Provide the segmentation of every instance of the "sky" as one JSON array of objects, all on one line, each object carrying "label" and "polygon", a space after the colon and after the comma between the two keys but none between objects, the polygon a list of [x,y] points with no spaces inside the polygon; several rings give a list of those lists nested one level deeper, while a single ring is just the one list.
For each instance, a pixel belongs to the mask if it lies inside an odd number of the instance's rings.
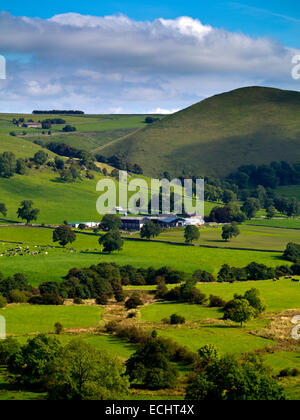
[{"label": "sky", "polygon": [[291,75],[293,56],[300,54],[300,3],[294,0],[277,0],[230,2],[214,0],[209,1],[147,0],[143,2],[134,0],[110,1],[72,0],[44,2],[32,1],[25,2],[1,0],[0,11],[0,54],[6,58],[6,80],[0,80],[0,112],[30,112],[34,109],[80,109],[88,113],[169,113],[181,109],[215,94],[246,86],[267,86],[300,91],[300,80],[294,80]]}]

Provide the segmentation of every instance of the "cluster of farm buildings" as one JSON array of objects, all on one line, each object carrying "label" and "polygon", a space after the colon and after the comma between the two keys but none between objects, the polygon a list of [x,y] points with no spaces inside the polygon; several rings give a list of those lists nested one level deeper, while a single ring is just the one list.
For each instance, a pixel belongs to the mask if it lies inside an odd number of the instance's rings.
[{"label": "cluster of farm buildings", "polygon": [[[140,231],[145,224],[150,221],[156,224],[159,224],[163,228],[175,228],[184,227],[189,225],[200,226],[205,223],[202,217],[198,216],[193,216],[185,218],[174,215],[160,215],[158,216],[151,216],[139,217],[127,216],[121,217],[122,225],[122,230]],[[73,222],[69,224],[74,228],[78,228],[80,225],[84,225],[89,228],[95,228],[99,226],[99,222]]]}]

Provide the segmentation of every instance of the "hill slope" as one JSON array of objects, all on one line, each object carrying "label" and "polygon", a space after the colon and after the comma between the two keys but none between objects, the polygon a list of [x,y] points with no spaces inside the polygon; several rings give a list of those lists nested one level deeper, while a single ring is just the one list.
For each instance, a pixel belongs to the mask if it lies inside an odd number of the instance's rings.
[{"label": "hill slope", "polygon": [[251,87],[237,90],[212,97],[168,117],[112,145],[103,146],[101,153],[106,156],[119,153],[133,163],[139,163],[143,168],[146,175],[159,176],[168,171],[173,175],[189,174],[225,176],[241,165],[248,164],[262,164],[284,160],[293,163],[300,160],[300,93],[269,88]]}]

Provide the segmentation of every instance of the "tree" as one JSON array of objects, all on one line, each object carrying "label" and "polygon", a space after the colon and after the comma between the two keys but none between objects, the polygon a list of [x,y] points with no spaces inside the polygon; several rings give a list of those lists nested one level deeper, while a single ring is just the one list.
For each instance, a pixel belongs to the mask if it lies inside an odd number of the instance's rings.
[{"label": "tree", "polygon": [[237,195],[232,191],[227,189],[225,190],[224,191],[223,196],[222,201],[223,199],[224,204],[230,204],[228,203],[235,201],[237,199]]},{"label": "tree", "polygon": [[126,363],[126,374],[129,375],[130,381],[134,383],[141,384],[148,389],[162,389],[171,388],[175,386],[178,375],[178,371],[176,367],[172,365],[170,360],[171,356],[170,346],[164,341],[158,338],[154,339],[150,339],[135,352]]},{"label": "tree", "polygon": [[247,200],[246,200],[241,208],[242,212],[245,213],[248,218],[249,219],[250,219],[256,216],[256,214],[260,208],[260,203],[258,199],[254,198],[247,198]]},{"label": "tree", "polygon": [[14,174],[16,170],[16,159],[14,153],[10,152],[4,152],[0,157],[0,176],[6,178],[11,178]]},{"label": "tree", "polygon": [[48,157],[48,154],[42,150],[41,150],[36,153],[35,154],[33,159],[36,164],[40,165],[44,165],[47,161]]},{"label": "tree", "polygon": [[53,231],[53,242],[59,242],[60,245],[64,247],[69,243],[73,243],[76,239],[76,235],[69,226],[63,225],[61,225]]},{"label": "tree", "polygon": [[265,400],[285,400],[283,389],[276,381],[272,375],[272,371],[264,365],[264,361],[256,356],[244,356],[242,360],[237,359],[234,355],[227,355],[221,358],[215,356],[210,360],[205,360],[202,364],[201,354],[200,357],[200,363],[196,368],[192,379],[186,390],[186,394],[185,399],[195,401],[199,400],[214,401],[218,401],[225,400],[229,401],[246,400],[258,401]]},{"label": "tree", "polygon": [[115,251],[121,251],[124,244],[124,242],[122,239],[119,231],[112,231],[100,237],[99,242],[99,244],[103,246],[103,252],[111,253]]},{"label": "tree", "polygon": [[222,238],[227,241],[228,241],[234,237],[237,237],[240,233],[240,231],[237,224],[235,223],[231,223],[233,224],[223,226],[222,231]]},{"label": "tree", "polygon": [[196,226],[190,225],[188,227],[187,225],[184,232],[185,242],[187,243],[191,243],[195,241],[198,241],[200,237],[200,233],[198,228]]},{"label": "tree", "polygon": [[243,326],[243,323],[247,322],[253,318],[255,317],[255,311],[254,309],[246,299],[233,299],[235,300],[231,301],[227,308],[225,306],[224,317],[225,319],[229,319],[233,321],[233,322],[240,323],[241,326]]},{"label": "tree", "polygon": [[26,220],[27,224],[34,220],[37,220],[37,217],[40,211],[40,210],[36,208],[34,210],[33,206],[33,202],[29,200],[23,200],[20,205],[21,207],[17,210],[17,214],[18,218],[20,218],[24,220]]},{"label": "tree", "polygon": [[13,338],[9,337],[5,339],[7,340],[0,340],[0,365],[7,365],[10,358],[20,350],[20,346],[19,341]]},{"label": "tree", "polygon": [[154,238],[160,235],[161,231],[161,228],[159,224],[156,224],[151,221],[148,221],[142,228],[140,234],[141,238],[145,238],[149,240],[152,238]]},{"label": "tree", "polygon": [[260,291],[257,289],[253,288],[245,292],[244,299],[246,299],[252,307],[253,308],[255,309],[256,313],[257,316],[262,313],[266,310],[266,305],[263,299],[260,295]]},{"label": "tree", "polygon": [[300,261],[300,244],[292,243],[293,242],[289,243],[288,243],[285,251],[283,255],[284,258],[289,261],[296,263],[299,261]]},{"label": "tree", "polygon": [[0,212],[5,218],[7,215],[7,209],[5,204],[4,203],[0,203]]},{"label": "tree", "polygon": [[19,158],[16,162],[16,173],[20,175],[25,175],[27,171],[26,164],[25,160],[21,158]]},{"label": "tree", "polygon": [[50,400],[115,400],[123,397],[128,394],[129,386],[128,378],[124,374],[125,369],[123,363],[116,357],[96,349],[91,345],[80,340],[72,340],[49,365],[49,374],[47,379],[48,385],[48,396]]},{"label": "tree", "polygon": [[105,230],[112,231],[119,230],[122,226],[122,220],[116,215],[112,214],[108,214],[103,217],[101,224]]},{"label": "tree", "polygon": [[276,214],[276,208],[273,206],[269,206],[271,207],[268,207],[266,214],[268,219],[270,219],[274,218],[274,217]]},{"label": "tree", "polygon": [[25,385],[44,386],[46,376],[48,372],[48,363],[58,356],[61,349],[60,344],[57,339],[41,334],[29,340],[26,344],[21,347],[20,351],[15,354],[10,358],[8,367],[10,373],[16,375],[16,380],[20,383]]},{"label": "tree", "polygon": [[56,169],[61,170],[63,170],[65,167],[65,163],[63,159],[60,159],[57,155],[55,158],[55,165]]}]

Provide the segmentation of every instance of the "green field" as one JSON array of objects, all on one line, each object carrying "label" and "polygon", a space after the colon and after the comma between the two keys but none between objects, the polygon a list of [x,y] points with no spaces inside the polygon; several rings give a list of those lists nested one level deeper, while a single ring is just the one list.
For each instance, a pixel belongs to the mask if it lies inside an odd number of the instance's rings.
[{"label": "green field", "polygon": [[46,306],[20,305],[13,305],[0,310],[0,315],[4,316],[6,320],[7,335],[19,335],[54,332],[54,323],[59,322],[66,328],[95,327],[100,323],[103,308],[96,306],[60,306],[56,307]]},{"label": "green field", "polygon": [[[250,329],[242,329],[238,327],[220,325],[219,326],[208,324],[204,324],[197,328],[172,328],[159,330],[159,335],[173,339],[180,344],[187,347],[196,352],[200,348],[207,344],[212,344],[218,349],[220,353],[224,354],[228,353],[239,354],[253,350],[264,348],[268,346],[272,346],[273,342],[260,337],[257,337],[249,333]],[[249,328],[251,327],[251,323],[249,323]]]},{"label": "green field", "polygon": [[[265,219],[263,220],[250,220],[245,223],[248,225],[252,225],[273,227],[282,228],[295,229],[299,229],[300,231],[300,220],[298,219],[275,219],[267,220],[269,219]],[[285,233],[288,233],[284,229],[281,233],[282,237]],[[278,234],[281,234],[279,230]]]},{"label": "green field", "polygon": [[[279,229],[271,227],[265,227],[262,223],[262,226],[256,227],[254,222],[254,226],[242,225],[239,227],[240,231],[240,235],[228,242],[224,241],[222,238],[222,227],[206,228],[200,228],[200,240],[195,243],[196,245],[209,246],[213,246],[223,248],[234,248],[262,250],[267,250],[284,251],[288,242],[300,242],[300,231],[289,229]],[[183,243],[184,241],[184,229],[175,229],[171,230],[166,230],[156,239],[165,241]]]},{"label": "green field", "polygon": [[[211,294],[222,297],[226,301],[230,300],[236,294],[243,294],[248,290],[252,288],[256,288],[260,290],[262,296],[266,302],[268,311],[283,311],[289,309],[300,309],[300,302],[299,298],[300,294],[300,283],[293,282],[289,279],[282,279],[276,283],[271,280],[258,281],[236,282],[232,284],[228,283],[206,283],[198,284],[197,287],[208,296]],[[204,318],[211,312],[212,316],[208,316],[210,318],[214,317],[216,309],[203,307],[198,309],[199,313],[204,309]],[[132,290],[153,290],[154,286],[129,286],[125,289]],[[151,313],[153,311],[152,317],[156,315],[156,322],[160,321],[162,317],[160,319],[157,309],[146,309]],[[189,314],[190,305],[186,305],[186,314]],[[204,319],[201,315],[200,319]],[[175,311],[169,310],[173,313]],[[169,286],[170,288],[175,286]]]},{"label": "green field", "polygon": [[[45,255],[44,250],[40,255],[30,256],[0,257],[0,271],[5,275],[10,275],[19,272],[25,272],[33,286],[45,281],[59,281],[73,267],[85,267],[102,262],[114,262],[120,265],[130,264],[137,267],[147,267],[151,266],[158,268],[165,266],[171,266],[190,275],[198,269],[203,269],[216,275],[222,265],[226,263],[232,266],[242,267],[254,261],[274,267],[286,262],[281,259],[281,254],[265,252],[202,248],[196,247],[183,247],[179,245],[171,245],[144,241],[140,242],[126,241],[122,251],[109,255],[100,252],[97,236],[93,236],[78,234],[77,239],[72,245],[76,252],[71,253],[58,246],[47,250],[49,255]],[[13,228],[0,228],[0,241],[11,241],[20,242],[34,250],[36,245],[57,245],[52,243],[52,230],[40,228],[26,228],[17,227]],[[5,252],[14,246],[5,242],[0,247],[2,254],[6,256]]]}]

